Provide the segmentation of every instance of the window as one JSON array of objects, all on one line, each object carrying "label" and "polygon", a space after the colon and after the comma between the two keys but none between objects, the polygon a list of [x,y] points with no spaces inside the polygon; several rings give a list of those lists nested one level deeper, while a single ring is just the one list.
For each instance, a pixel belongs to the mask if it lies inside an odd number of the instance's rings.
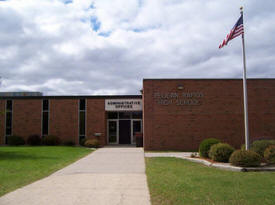
[{"label": "window", "polygon": [[82,139],[85,139],[86,133],[86,99],[80,99],[79,102],[79,141],[80,143]]},{"label": "window", "polygon": [[43,102],[42,109],[43,107],[42,114],[42,136],[48,135],[49,125],[49,100],[47,99],[48,100],[43,100]]},{"label": "window", "polygon": [[118,113],[116,112],[108,112],[108,119],[118,119]]},{"label": "window", "polygon": [[132,114],[132,118],[135,119],[142,119],[142,112],[133,112]]},{"label": "window", "polygon": [[6,103],[6,124],[5,129],[6,141],[7,143],[7,136],[8,136],[12,135],[12,106],[13,108],[12,103],[13,105],[12,100],[7,100]]},{"label": "window", "polygon": [[119,112],[119,119],[131,119],[131,112]]}]

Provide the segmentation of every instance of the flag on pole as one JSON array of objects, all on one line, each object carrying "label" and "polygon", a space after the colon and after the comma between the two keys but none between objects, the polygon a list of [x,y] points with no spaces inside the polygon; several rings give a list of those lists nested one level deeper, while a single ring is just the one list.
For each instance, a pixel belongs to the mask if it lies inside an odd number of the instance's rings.
[{"label": "flag on pole", "polygon": [[241,16],[238,20],[237,22],[231,30],[230,32],[219,46],[219,48],[221,48],[226,45],[227,45],[228,42],[233,39],[239,36],[239,35],[244,34],[243,20],[243,16],[241,14]]}]

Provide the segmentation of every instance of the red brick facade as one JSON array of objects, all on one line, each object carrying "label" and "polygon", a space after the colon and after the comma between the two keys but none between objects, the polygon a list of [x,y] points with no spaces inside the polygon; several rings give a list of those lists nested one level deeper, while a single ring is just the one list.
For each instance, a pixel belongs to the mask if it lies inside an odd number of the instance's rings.
[{"label": "red brick facade", "polygon": [[[106,144],[106,137],[107,131],[106,122],[105,103],[105,99],[88,99],[87,101],[86,120],[86,134],[88,138],[95,138],[99,139],[101,144],[104,145]],[[96,137],[94,134],[96,133],[100,133],[103,134],[99,137]]]},{"label": "red brick facade", "polygon": [[50,103],[49,110],[49,135],[51,135],[58,136],[63,142],[68,141],[72,141],[76,143],[77,145],[78,141],[78,99],[50,99],[49,101]]},{"label": "red brick facade", "polygon": [[12,128],[13,126],[12,133],[13,135],[17,135],[22,136],[25,140],[31,135],[38,134],[36,135],[41,135],[41,115],[42,105],[41,100],[33,99],[28,99],[26,100],[15,100],[13,101],[12,110],[13,114],[12,117]]},{"label": "red brick facade", "polygon": [[[244,143],[243,96],[242,85],[242,80],[204,79],[198,80],[191,79],[149,80],[143,80],[143,122],[144,146],[146,150],[197,150],[200,142],[204,139],[212,137],[217,138],[232,145],[237,148]],[[141,98],[139,96],[46,96],[34,97],[0,97],[0,144],[5,144],[5,105],[7,99],[11,99],[13,103],[12,128],[12,134],[21,136],[26,139],[29,135],[36,134],[41,135],[42,130],[42,105],[43,99],[49,99],[49,130],[48,134],[60,137],[63,142],[70,141],[74,141],[77,145],[79,141],[79,99],[86,99],[86,138],[96,138],[100,140],[101,145],[107,144],[107,113],[105,110],[105,99],[134,98]],[[250,137],[251,141],[261,138],[271,138],[275,139],[275,79],[250,79],[248,82],[248,101]],[[95,136],[95,133],[101,133],[101,136]]]},{"label": "red brick facade", "polygon": [[5,143],[5,100],[0,100],[0,145]]},{"label": "red brick facade", "polygon": [[[144,146],[146,150],[197,150],[200,142],[204,139],[212,137],[217,138],[232,145],[237,148],[244,143],[243,97],[242,88],[242,80],[188,80],[143,80],[143,102]],[[275,80],[263,79],[248,80],[248,101],[250,132],[250,137],[252,141],[258,138],[271,138],[275,139]]]}]

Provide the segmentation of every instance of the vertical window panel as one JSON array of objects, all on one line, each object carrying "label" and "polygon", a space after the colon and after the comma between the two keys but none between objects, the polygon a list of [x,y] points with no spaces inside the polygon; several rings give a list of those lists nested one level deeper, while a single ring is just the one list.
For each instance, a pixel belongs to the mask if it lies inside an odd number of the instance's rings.
[{"label": "vertical window panel", "polygon": [[48,135],[49,125],[49,101],[50,100],[46,99],[42,101],[42,136]]},{"label": "vertical window panel", "polygon": [[79,99],[79,141],[80,143],[82,139],[85,139],[86,133],[86,99]]},{"label": "vertical window panel", "polygon": [[43,116],[42,129],[42,135],[48,135],[48,125],[49,127],[48,123],[49,117],[49,113],[47,112],[43,112]]}]

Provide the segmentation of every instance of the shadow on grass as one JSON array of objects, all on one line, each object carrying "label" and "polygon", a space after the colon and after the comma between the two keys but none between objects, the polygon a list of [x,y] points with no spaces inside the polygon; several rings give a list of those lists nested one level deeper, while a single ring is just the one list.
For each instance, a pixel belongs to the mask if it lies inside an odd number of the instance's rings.
[{"label": "shadow on grass", "polygon": [[9,151],[0,151],[0,160],[29,160],[46,159],[58,159],[58,157],[53,157],[37,155],[33,155],[19,152]]}]

